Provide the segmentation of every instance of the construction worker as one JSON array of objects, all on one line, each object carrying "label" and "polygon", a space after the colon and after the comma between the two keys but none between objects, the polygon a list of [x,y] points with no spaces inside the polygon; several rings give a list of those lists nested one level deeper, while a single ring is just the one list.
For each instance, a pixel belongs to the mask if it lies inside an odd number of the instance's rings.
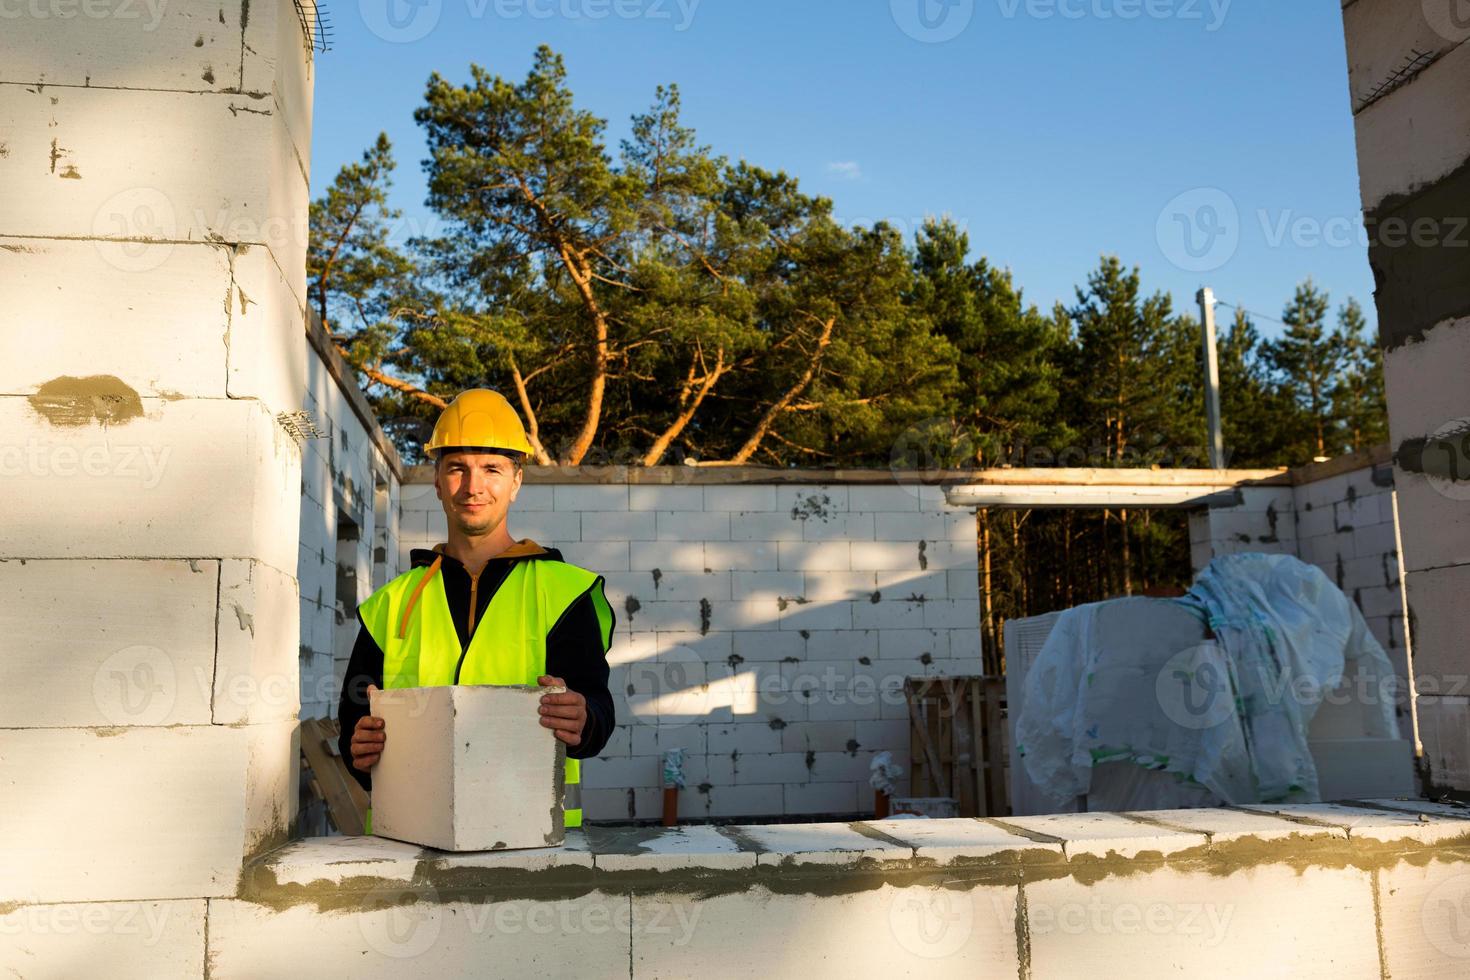
[{"label": "construction worker", "polygon": [[461,394],[441,413],[426,451],[435,462],[434,486],[448,521],[448,543],[411,552],[411,569],[380,588],[358,607],[359,633],[345,674],[339,707],[340,751],[363,788],[371,790],[370,772],[385,746],[384,721],[369,715],[368,691],[459,684],[523,684],[566,687],[566,692],[542,695],[540,724],[567,746],[565,826],[581,826],[580,760],[597,755],[611,736],[615,721],[606,656],[615,622],[601,576],[563,561],[560,553],[527,539],[514,541],[507,526],[507,514],[522,485],[522,464],[531,449],[518,414],[501,394],[478,388]]}]

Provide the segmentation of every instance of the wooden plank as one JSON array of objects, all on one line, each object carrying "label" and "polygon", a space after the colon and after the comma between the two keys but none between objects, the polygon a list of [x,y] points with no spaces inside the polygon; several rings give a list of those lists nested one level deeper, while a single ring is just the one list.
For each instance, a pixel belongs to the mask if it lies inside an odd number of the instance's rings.
[{"label": "wooden plank", "polygon": [[927,785],[937,787],[938,793],[928,792],[925,785],[913,785],[919,778],[919,768],[916,764],[910,786],[916,795],[950,796],[948,781],[935,748],[938,733],[932,730],[933,720],[929,713],[923,711],[921,705],[926,701],[922,692],[927,691],[927,683],[916,691],[910,680],[905,686],[907,704],[914,736],[911,740],[911,757],[915,751],[913,743],[917,741],[922,752],[922,759],[928,764]]},{"label": "wooden plank", "polygon": [[983,681],[985,695],[985,722],[987,749],[987,780],[989,789],[987,797],[991,815],[1001,816],[1010,814],[1007,798],[1008,782],[1005,771],[1007,759],[1004,737],[1005,727],[1001,717],[1001,704],[1004,694],[1004,681],[997,678],[987,678]]},{"label": "wooden plank", "polygon": [[984,756],[984,747],[982,743],[990,740],[993,730],[988,730],[982,719],[980,698],[984,694],[977,683],[971,686],[969,701],[970,716],[975,737],[975,778],[977,805],[975,816],[1000,816],[993,807],[987,785],[994,778],[994,773],[989,771],[988,756]]},{"label": "wooden plank", "polygon": [[336,743],[339,732],[336,721],[328,719],[306,719],[301,722],[300,741],[303,755],[314,779],[321,788],[332,824],[344,835],[359,836],[364,834],[369,800],[367,794],[348,771],[345,762],[336,751]]}]

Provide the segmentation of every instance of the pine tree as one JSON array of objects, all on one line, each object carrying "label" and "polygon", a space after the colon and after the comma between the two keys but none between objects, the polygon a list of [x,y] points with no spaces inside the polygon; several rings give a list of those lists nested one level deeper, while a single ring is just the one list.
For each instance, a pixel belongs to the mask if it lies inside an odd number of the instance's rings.
[{"label": "pine tree", "polygon": [[1341,423],[1351,451],[1361,452],[1387,439],[1387,412],[1382,373],[1382,357],[1375,338],[1366,336],[1366,320],[1361,307],[1355,299],[1350,299],[1339,311],[1339,325],[1336,337],[1342,352],[1342,368],[1332,391],[1333,414]]},{"label": "pine tree", "polygon": [[1288,329],[1280,339],[1266,343],[1263,348],[1264,357],[1278,375],[1279,381],[1303,409],[1308,427],[1306,436],[1316,458],[1322,458],[1337,448],[1332,400],[1333,380],[1341,362],[1342,351],[1338,338],[1328,333],[1325,323],[1330,298],[1309,279],[1297,287],[1294,299],[1286,306],[1282,319]]},{"label": "pine tree", "polygon": [[1008,461],[1020,466],[1038,459],[1038,443],[1058,433],[1059,370],[1055,358],[1064,334],[1033,306],[1026,306],[1008,271],[993,267],[985,258],[969,263],[969,237],[949,218],[928,221],[917,235],[913,264],[916,277],[910,303],[957,352],[960,383],[956,397],[957,436],[968,451],[951,465],[994,466]]},{"label": "pine tree", "polygon": [[1259,331],[1245,310],[1237,310],[1233,321],[1220,338],[1218,352],[1220,374],[1222,427],[1228,465],[1239,467],[1274,467],[1290,459],[1293,434],[1302,430],[1304,419],[1301,409],[1285,390],[1273,382],[1269,366],[1263,360]]}]

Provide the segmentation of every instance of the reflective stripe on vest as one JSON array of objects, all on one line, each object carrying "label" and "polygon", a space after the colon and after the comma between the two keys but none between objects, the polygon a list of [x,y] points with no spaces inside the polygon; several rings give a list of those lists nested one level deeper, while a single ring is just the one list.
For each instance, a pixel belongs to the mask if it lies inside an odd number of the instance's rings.
[{"label": "reflective stripe on vest", "polygon": [[[362,621],[384,654],[384,689],[455,685],[534,685],[546,671],[546,638],[568,609],[584,594],[591,594],[598,619],[604,654],[610,645],[613,616],[603,591],[603,577],[564,562],[545,560],[517,561],[491,599],[463,654],[438,570],[439,562],[405,572],[375,592],[359,608]],[[565,827],[581,827],[580,760],[567,758],[565,769]]]}]

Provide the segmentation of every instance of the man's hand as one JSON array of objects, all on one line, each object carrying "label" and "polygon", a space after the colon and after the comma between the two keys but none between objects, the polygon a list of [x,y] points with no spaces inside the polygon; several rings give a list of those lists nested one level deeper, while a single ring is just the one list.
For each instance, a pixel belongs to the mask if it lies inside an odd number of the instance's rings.
[{"label": "man's hand", "polygon": [[[587,718],[586,700],[582,694],[568,690],[559,694],[546,694],[541,697],[540,722],[542,726],[552,730],[556,738],[569,746],[579,746]],[[538,678],[538,684],[543,687],[566,686],[564,679],[543,675]]]},{"label": "man's hand", "polygon": [[[379,761],[385,741],[384,719],[371,716],[366,716],[359,719],[355,727],[350,744],[353,767],[366,773]],[[368,685],[368,693],[378,690],[375,685]]]}]

